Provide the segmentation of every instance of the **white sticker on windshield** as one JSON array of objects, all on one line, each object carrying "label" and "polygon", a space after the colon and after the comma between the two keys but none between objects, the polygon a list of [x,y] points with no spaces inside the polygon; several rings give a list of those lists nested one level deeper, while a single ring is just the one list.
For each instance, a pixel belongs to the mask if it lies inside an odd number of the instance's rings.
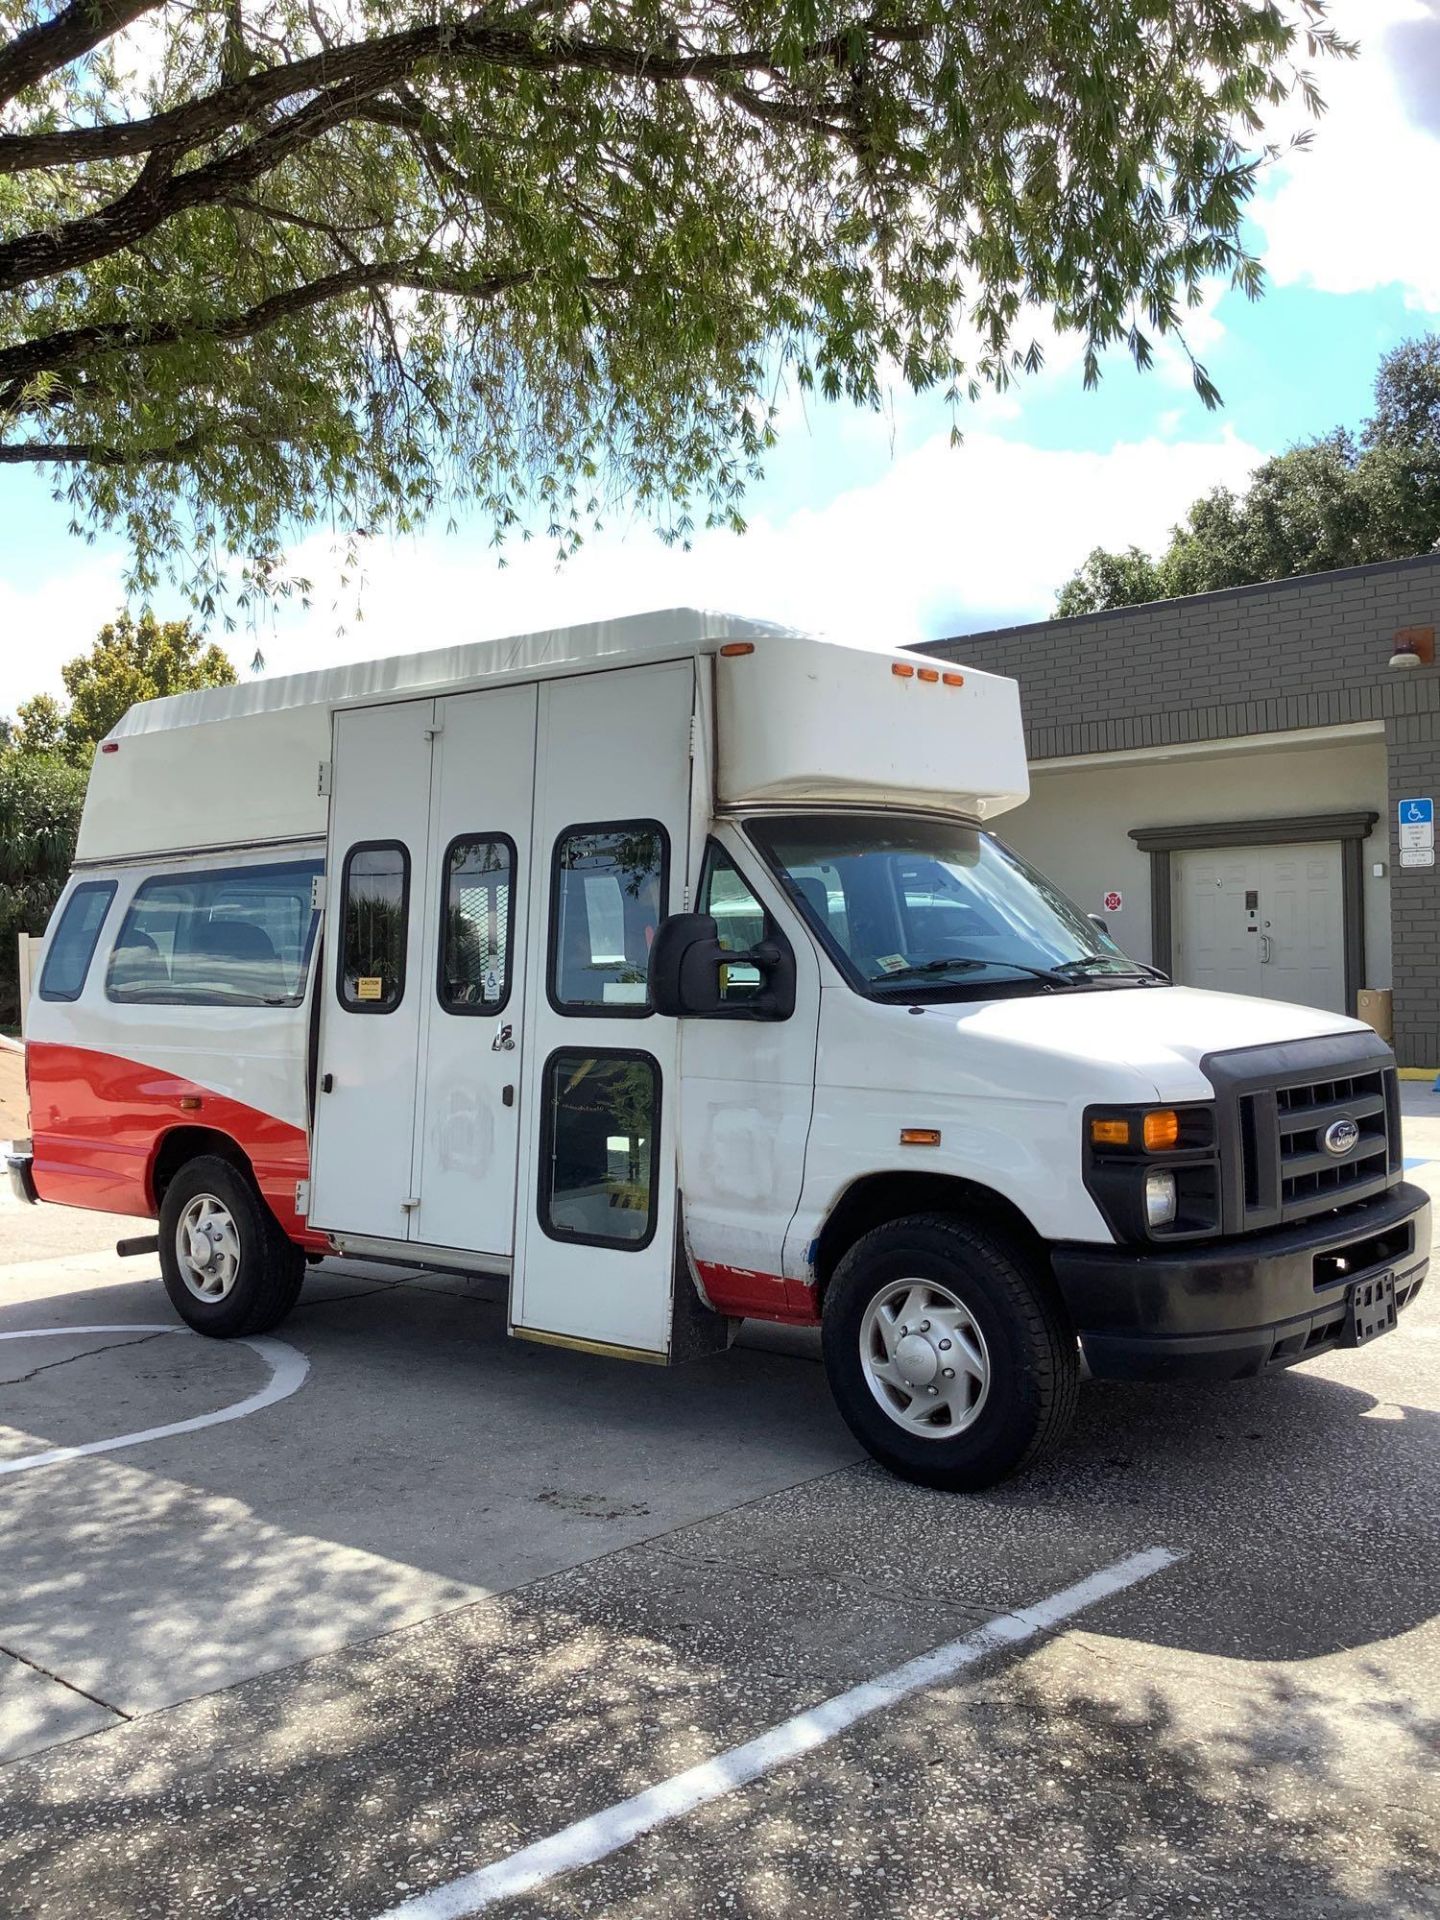
[{"label": "white sticker on windshield", "polygon": [[878,956],[877,965],[887,973],[892,973],[904,970],[909,964],[903,955],[891,955],[889,956]]}]

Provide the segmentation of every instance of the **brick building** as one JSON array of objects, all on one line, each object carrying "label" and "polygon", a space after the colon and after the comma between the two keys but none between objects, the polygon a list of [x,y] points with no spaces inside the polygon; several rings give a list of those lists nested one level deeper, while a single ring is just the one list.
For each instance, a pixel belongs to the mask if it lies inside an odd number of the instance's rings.
[{"label": "brick building", "polygon": [[[1004,836],[1088,910],[1103,914],[1126,951],[1169,970],[1177,980],[1353,1011],[1360,988],[1393,989],[1394,1041],[1402,1066],[1440,1068],[1440,866],[1402,864],[1396,816],[1400,800],[1440,795],[1440,667],[1434,663],[1433,634],[1440,625],[1440,554],[928,643],[923,651],[1016,677],[1021,685],[1031,766],[1032,799],[1002,825]],[[1398,646],[1429,657],[1422,665],[1390,666]]]}]

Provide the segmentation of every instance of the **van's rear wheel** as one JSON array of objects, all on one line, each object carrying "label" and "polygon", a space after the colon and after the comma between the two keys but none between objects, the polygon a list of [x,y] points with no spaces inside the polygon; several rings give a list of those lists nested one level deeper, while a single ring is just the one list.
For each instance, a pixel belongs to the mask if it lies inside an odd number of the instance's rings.
[{"label": "van's rear wheel", "polygon": [[286,1237],[250,1179],[228,1161],[214,1154],[188,1161],[170,1180],[160,1210],[159,1252],[164,1283],[175,1310],[195,1331],[223,1339],[268,1332],[288,1314],[299,1295],[304,1275],[304,1253]]},{"label": "van's rear wheel", "polygon": [[876,1459],[904,1478],[950,1491],[987,1487],[1032,1460],[1061,1436],[1072,1418],[1080,1379],[1077,1348],[1046,1274],[1033,1271],[1027,1256],[1000,1236],[945,1215],[922,1215],[882,1225],[860,1239],[840,1263],[825,1299],[822,1336],[827,1373],[838,1407],[856,1437]]}]

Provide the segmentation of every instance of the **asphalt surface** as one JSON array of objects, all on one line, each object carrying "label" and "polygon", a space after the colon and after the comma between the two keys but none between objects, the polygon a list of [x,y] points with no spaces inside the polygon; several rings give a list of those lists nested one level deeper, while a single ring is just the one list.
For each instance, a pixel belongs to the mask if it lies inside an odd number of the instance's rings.
[{"label": "asphalt surface", "polygon": [[[44,1451],[208,1415],[267,1390],[282,1355],[152,1331],[172,1319],[150,1263],[102,1252],[128,1224],[0,1204],[0,1333],[60,1327],[61,1334],[0,1342],[0,1913],[7,1917],[316,1916],[368,1920],[604,1810],[897,1666],[1152,1546],[1184,1556],[1173,1566],[872,1716],[814,1750],[492,1910],[511,1920],[742,1915],[1062,1920],[1063,1916],[1440,1916],[1440,1289],[1433,1281],[1394,1336],[1260,1383],[1178,1390],[1090,1386],[1069,1442],[1039,1469],[984,1496],[959,1500],[902,1485],[856,1456],[805,1336],[760,1334],[731,1354],[665,1373],[507,1341],[495,1286],[323,1268],[276,1339],[309,1368],[294,1389],[245,1417],[6,1475],[3,1467]],[[1440,1192],[1440,1097],[1409,1087],[1411,1175]]]}]

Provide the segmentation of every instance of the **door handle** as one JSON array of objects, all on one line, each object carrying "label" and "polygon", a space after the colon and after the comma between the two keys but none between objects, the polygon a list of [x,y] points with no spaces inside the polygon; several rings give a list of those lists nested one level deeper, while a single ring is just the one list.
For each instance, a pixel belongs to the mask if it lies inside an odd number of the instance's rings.
[{"label": "door handle", "polygon": [[1262,965],[1270,963],[1273,957],[1273,942],[1271,936],[1262,933],[1260,937],[1261,950],[1260,957]]},{"label": "door handle", "polygon": [[498,1027],[492,1042],[492,1051],[497,1052],[514,1050],[515,1045],[512,1026],[507,1023]]}]

